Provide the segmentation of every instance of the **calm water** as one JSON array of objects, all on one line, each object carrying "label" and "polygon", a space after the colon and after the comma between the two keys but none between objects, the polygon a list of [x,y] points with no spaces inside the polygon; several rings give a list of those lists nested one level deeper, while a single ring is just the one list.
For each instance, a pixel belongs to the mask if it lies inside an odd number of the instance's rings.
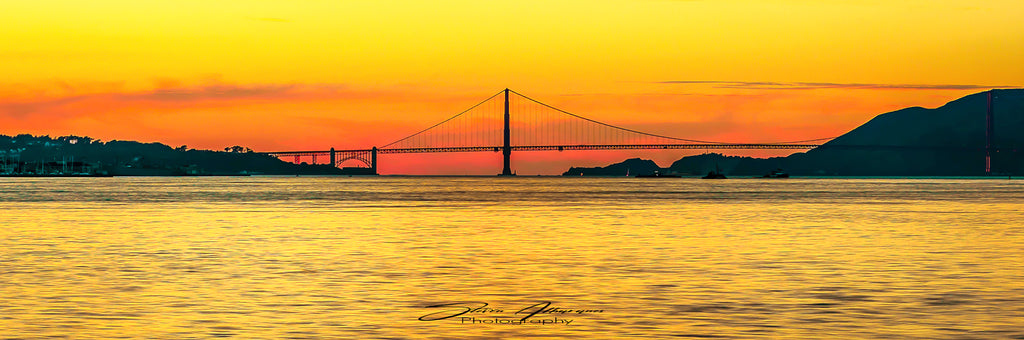
[{"label": "calm water", "polygon": [[[0,338],[470,338],[563,336],[601,338],[650,337],[741,338],[1024,338],[1024,180],[743,179],[727,180],[602,178],[411,178],[253,177],[217,178],[0,179]],[[486,303],[487,308],[440,320],[422,321],[456,314]],[[540,302],[550,302],[558,313],[537,313]]]}]

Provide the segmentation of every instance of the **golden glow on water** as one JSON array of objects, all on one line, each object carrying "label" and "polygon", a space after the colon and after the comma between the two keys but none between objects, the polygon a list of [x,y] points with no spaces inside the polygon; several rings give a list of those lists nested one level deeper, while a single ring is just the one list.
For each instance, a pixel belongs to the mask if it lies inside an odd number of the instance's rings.
[{"label": "golden glow on water", "polygon": [[[169,338],[232,336],[239,338],[480,338],[554,335],[602,338],[643,337],[889,338],[1024,337],[1024,270],[1019,260],[1024,244],[1024,183],[1004,180],[925,180],[743,179],[723,181],[554,178],[251,178],[214,178],[6,179],[0,185],[0,336],[18,338],[65,336],[84,338],[140,337]],[[505,325],[460,323],[459,318],[419,322],[434,304],[479,301],[509,313],[545,300],[563,308],[604,310],[600,313],[537,316],[533,319],[572,318],[571,325]]]}]

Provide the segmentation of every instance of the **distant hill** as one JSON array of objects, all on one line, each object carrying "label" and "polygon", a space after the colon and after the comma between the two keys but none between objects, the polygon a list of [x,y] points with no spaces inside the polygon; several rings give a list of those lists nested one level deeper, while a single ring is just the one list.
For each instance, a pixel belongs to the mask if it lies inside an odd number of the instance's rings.
[{"label": "distant hill", "polygon": [[[966,96],[935,109],[909,108],[879,115],[861,126],[807,153],[788,156],[789,171],[809,174],[844,175],[908,175],[912,176],[957,175],[983,175],[985,158],[987,93],[983,92]],[[1024,89],[994,90],[995,144],[1001,151],[993,156],[994,171],[1001,172],[1019,173],[1024,159],[1016,148],[1024,145],[1024,103]],[[888,146],[888,148],[870,148],[857,146]]]},{"label": "distant hill", "polygon": [[[966,96],[934,109],[916,107],[903,109],[879,115],[853,130],[813,150],[784,157],[769,158],[729,157],[718,154],[712,154],[684,157],[662,172],[700,174],[720,166],[727,175],[763,175],[776,168],[782,168],[795,175],[886,176],[969,176],[984,175],[986,130],[987,91]],[[1024,168],[1024,155],[1021,149],[1024,145],[1024,99],[1024,89],[994,90],[994,107],[996,146],[1001,150],[993,156],[993,172],[1020,174]],[[600,173],[602,168],[591,168],[590,173]]]},{"label": "distant hill", "polygon": [[656,171],[663,171],[655,162],[649,160],[645,160],[638,158],[634,158],[604,167],[594,167],[590,168],[584,167],[572,167],[562,175],[567,176],[626,176],[627,174],[631,176],[647,174],[652,174]]},{"label": "distant hill", "polygon": [[23,134],[15,137],[0,135],[0,163],[7,164],[19,163],[23,166],[29,163],[64,161],[84,162],[97,165],[103,170],[114,175],[178,175],[189,174],[226,175],[247,173],[252,174],[286,175],[301,174],[312,175],[345,174],[342,170],[330,165],[313,165],[288,163],[271,156],[255,153],[237,146],[225,151],[195,150],[183,146],[175,148],[159,143],[142,143],[131,141],[98,141],[88,137],[66,136],[55,138]]}]

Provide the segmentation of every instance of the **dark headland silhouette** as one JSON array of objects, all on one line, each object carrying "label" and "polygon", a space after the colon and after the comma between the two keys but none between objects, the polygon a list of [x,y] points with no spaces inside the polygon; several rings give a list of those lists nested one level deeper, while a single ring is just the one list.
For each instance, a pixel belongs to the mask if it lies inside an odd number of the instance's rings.
[{"label": "dark headland silhouette", "polygon": [[69,170],[74,173],[105,174],[123,176],[241,175],[252,174],[283,175],[345,175],[345,170],[322,164],[313,165],[288,163],[271,156],[257,153],[240,146],[229,147],[222,151],[201,150],[189,149],[185,146],[175,148],[159,143],[143,143],[131,141],[99,141],[88,137],[66,136],[56,138],[23,134],[12,137],[0,134],[0,175],[16,175],[64,173]]},{"label": "dark headland silhouette", "polygon": [[[853,130],[815,149],[785,157],[759,158],[728,156],[715,153],[684,157],[664,169],[651,161],[637,158],[604,167],[574,167],[565,172],[564,176],[620,176],[657,171],[698,176],[718,166],[727,174],[741,176],[760,176],[781,168],[791,175],[802,176],[985,176],[986,118],[988,91],[965,96],[935,109],[912,107],[879,115]],[[1024,166],[1024,89],[994,90],[994,145],[999,151],[992,154],[992,172],[1000,174],[1021,174]]]}]

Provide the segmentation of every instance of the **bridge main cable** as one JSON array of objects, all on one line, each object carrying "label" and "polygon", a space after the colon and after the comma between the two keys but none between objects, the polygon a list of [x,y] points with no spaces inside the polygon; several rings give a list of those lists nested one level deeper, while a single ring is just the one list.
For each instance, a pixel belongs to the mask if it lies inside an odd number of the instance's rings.
[{"label": "bridge main cable", "polygon": [[643,132],[609,124],[581,116],[544,103],[530,97],[517,92],[513,90],[509,90],[519,96],[537,104],[570,116],[597,124],[607,127],[624,131],[652,137],[689,142],[691,143],[714,144],[730,144],[728,143],[719,142],[687,139],[667,136]]}]

